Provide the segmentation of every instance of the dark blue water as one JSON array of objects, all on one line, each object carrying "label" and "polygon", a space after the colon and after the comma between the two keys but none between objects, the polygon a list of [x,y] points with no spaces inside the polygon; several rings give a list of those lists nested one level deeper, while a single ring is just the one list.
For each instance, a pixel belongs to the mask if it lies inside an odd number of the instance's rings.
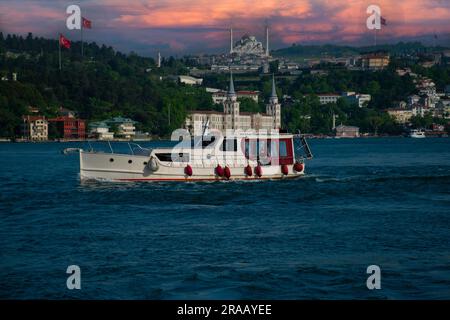
[{"label": "dark blue water", "polygon": [[[78,156],[61,156],[60,149],[77,144],[0,144],[0,298],[59,298],[220,299],[336,299],[341,298],[450,299],[450,139],[424,139],[390,138],[385,139],[329,140],[311,140],[310,144],[316,157],[307,166],[308,177],[294,181],[194,183],[80,183],[78,176]],[[73,263],[81,267],[82,289],[70,291],[66,287],[66,268]],[[366,267],[373,264],[381,267],[381,290],[368,290],[366,286]]]}]

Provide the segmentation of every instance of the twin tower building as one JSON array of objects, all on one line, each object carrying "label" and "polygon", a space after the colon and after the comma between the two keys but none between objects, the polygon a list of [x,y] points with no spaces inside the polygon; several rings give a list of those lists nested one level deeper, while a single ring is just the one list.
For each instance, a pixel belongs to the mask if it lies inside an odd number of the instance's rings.
[{"label": "twin tower building", "polygon": [[223,135],[228,130],[235,130],[239,129],[245,131],[250,129],[259,130],[263,130],[280,129],[281,125],[281,105],[278,100],[276,90],[274,77],[272,77],[272,90],[266,108],[266,113],[260,113],[240,112],[240,103],[237,98],[234,86],[233,77],[231,73],[229,87],[226,100],[223,103],[223,112],[217,111],[210,111],[198,110],[190,111],[186,120],[185,126],[193,135],[201,135],[207,123],[209,129],[216,129],[222,131]]}]

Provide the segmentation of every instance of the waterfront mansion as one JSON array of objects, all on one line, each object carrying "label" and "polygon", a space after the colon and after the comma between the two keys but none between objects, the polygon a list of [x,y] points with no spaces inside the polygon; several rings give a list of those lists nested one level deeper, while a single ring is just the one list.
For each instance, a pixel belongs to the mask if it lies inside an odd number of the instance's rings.
[{"label": "waterfront mansion", "polygon": [[208,129],[219,129],[223,134],[230,129],[235,130],[239,129],[244,131],[249,129],[260,130],[280,129],[281,123],[281,107],[276,92],[274,76],[272,79],[272,91],[266,109],[266,113],[254,113],[240,112],[240,104],[237,99],[237,95],[234,89],[233,77],[230,74],[230,83],[226,98],[223,104],[223,112],[217,111],[209,111],[199,110],[190,111],[185,122],[185,128],[189,130],[192,135],[201,135],[206,124],[208,123]]}]

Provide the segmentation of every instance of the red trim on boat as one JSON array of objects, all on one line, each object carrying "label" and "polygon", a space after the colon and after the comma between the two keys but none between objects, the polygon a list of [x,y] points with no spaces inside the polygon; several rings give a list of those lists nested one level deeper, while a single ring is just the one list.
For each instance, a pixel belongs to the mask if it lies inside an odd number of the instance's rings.
[{"label": "red trim on boat", "polygon": [[211,178],[141,178],[119,179],[114,179],[112,180],[121,181],[186,181],[184,182],[193,181],[228,181],[249,180],[257,180],[266,179],[268,180],[296,178],[297,178],[303,175],[293,175],[291,176],[267,177],[260,178],[250,177],[246,177],[234,179],[226,180],[227,179]]}]

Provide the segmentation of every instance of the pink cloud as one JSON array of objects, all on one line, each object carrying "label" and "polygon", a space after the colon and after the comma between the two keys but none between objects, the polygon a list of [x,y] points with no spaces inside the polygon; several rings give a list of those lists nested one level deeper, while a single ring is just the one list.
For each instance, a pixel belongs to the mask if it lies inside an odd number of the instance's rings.
[{"label": "pink cloud", "polygon": [[[201,0],[148,0],[134,1],[112,0],[85,0],[80,3],[84,14],[90,17],[94,22],[94,29],[88,34],[94,39],[100,35],[107,44],[109,39],[115,41],[119,38],[128,40],[130,46],[136,44],[154,46],[164,43],[175,51],[226,47],[228,43],[228,34],[226,30],[231,24],[235,27],[237,36],[245,32],[254,34],[262,39],[264,22],[267,18],[271,26],[271,35],[275,46],[289,45],[293,42],[328,42],[357,42],[361,39],[365,39],[370,32],[365,27],[367,5],[375,2],[371,0],[265,0],[258,2],[251,0],[223,0],[219,1]],[[450,5],[449,1],[429,0],[375,0],[382,10],[382,14],[388,21],[388,25],[379,35],[387,38],[414,37],[431,33],[450,33]],[[46,35],[55,34],[56,30],[64,31],[66,2],[43,0],[38,2],[29,0],[19,2],[6,0],[0,3],[0,27],[7,32],[32,32]]]}]

